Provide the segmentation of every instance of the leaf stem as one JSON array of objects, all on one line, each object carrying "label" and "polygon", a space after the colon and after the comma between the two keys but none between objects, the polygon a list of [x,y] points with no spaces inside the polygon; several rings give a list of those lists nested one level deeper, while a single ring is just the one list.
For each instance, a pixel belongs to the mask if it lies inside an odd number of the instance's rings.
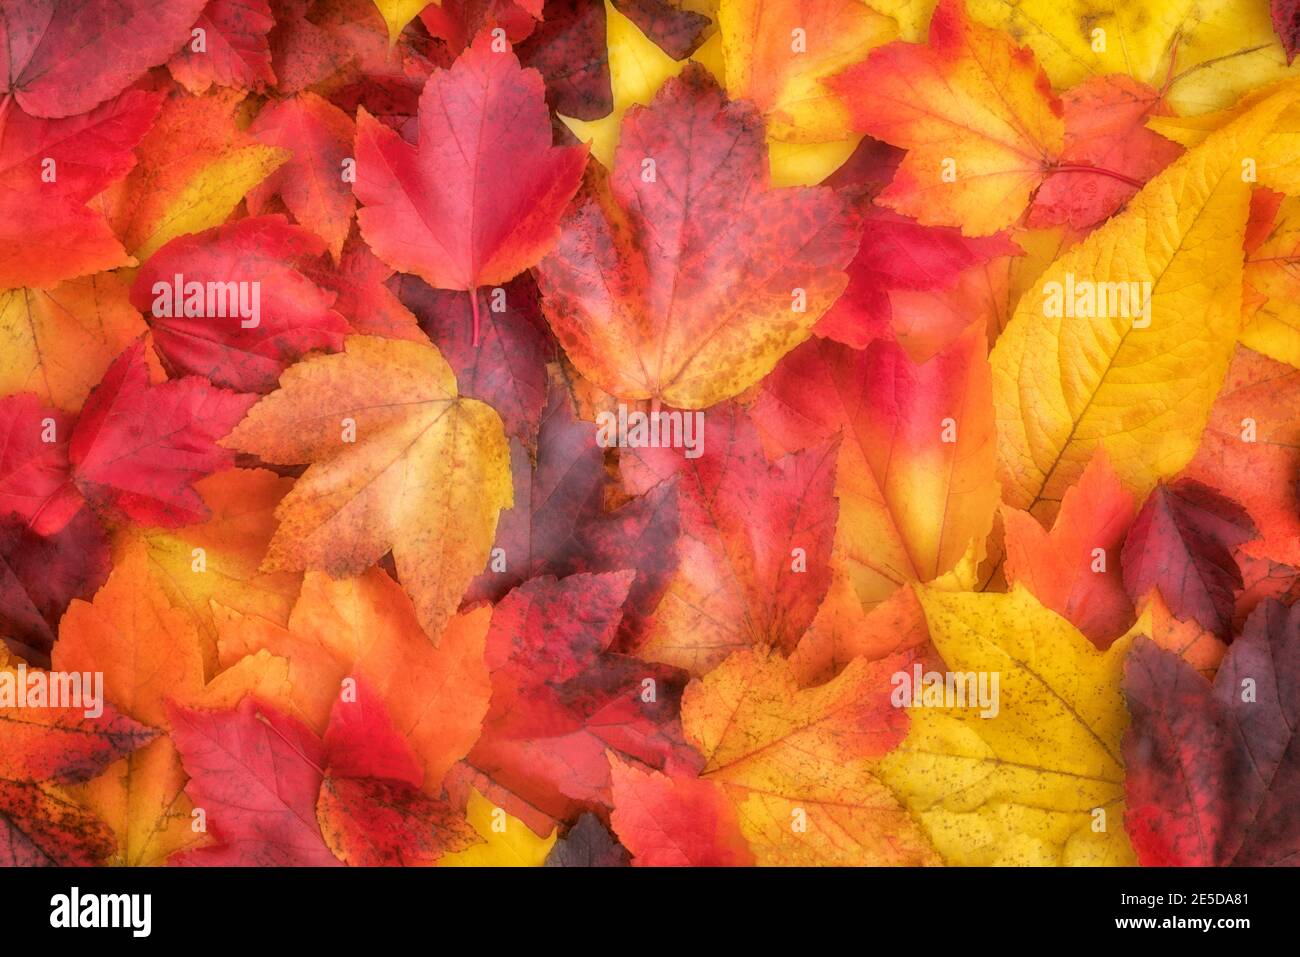
[{"label": "leaf stem", "polygon": [[1077,173],[1092,173],[1107,176],[1139,189],[1146,185],[1141,181],[1111,169],[1082,164],[1062,164],[1050,168],[1047,172],[1052,173],[1072,172]]}]

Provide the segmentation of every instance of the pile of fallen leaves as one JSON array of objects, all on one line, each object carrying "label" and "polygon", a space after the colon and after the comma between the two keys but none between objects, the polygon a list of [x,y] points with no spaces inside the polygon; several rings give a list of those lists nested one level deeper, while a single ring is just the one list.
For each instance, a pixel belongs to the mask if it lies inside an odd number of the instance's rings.
[{"label": "pile of fallen leaves", "polygon": [[[1296,4],[1263,0],[611,0],[0,0],[0,794],[0,862],[11,864],[1285,864],[1300,856],[1300,100]],[[606,440],[597,422],[647,414],[684,423],[703,411],[702,446]],[[25,694],[75,674],[103,677],[103,712]],[[953,700],[952,677],[996,683],[993,701]]]}]

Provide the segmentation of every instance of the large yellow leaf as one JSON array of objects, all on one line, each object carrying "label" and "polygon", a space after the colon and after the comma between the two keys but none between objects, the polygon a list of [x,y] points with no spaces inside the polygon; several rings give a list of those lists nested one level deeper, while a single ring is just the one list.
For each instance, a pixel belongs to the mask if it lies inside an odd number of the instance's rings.
[{"label": "large yellow leaf", "polygon": [[1166,99],[1178,113],[1197,113],[1226,106],[1244,91],[1272,81],[1289,73],[1285,54],[1272,29],[1268,4],[1251,0],[1161,0],[1157,3],[1128,0],[967,0],[971,15],[989,25],[1009,32],[1032,49],[1057,89],[1071,86],[1090,76],[1122,72],[1159,90],[1170,80]]},{"label": "large yellow leaf", "polygon": [[342,354],[319,356],[294,365],[282,376],[280,389],[257,404],[224,443],[278,464],[312,463],[276,510],[280,523],[262,568],[266,571],[320,569],[336,577],[358,575],[392,549],[398,574],[426,632],[435,642],[456,609],[471,579],[486,566],[500,511],[512,505],[509,452],[500,416],[487,404],[458,396],[454,372],[436,348],[426,343],[351,336]]},{"label": "large yellow leaf", "polygon": [[917,587],[934,646],[952,673],[985,674],[987,689],[997,674],[996,708],[931,706],[911,708],[912,728],[906,740],[881,763],[885,780],[919,818],[935,846],[949,863],[966,865],[1088,863],[1124,864],[1134,862],[1123,826],[1124,773],[1119,742],[1128,721],[1120,686],[1123,658],[1130,639],[1122,637],[1103,654],[1068,622],[1042,606],[1020,585],[1009,594],[952,593]]},{"label": "large yellow leaf", "polygon": [[[1284,90],[1215,133],[1152,180],[1125,210],[1057,260],[1025,294],[992,353],[1000,477],[1007,502],[1049,521],[1064,491],[1078,479],[1098,444],[1104,445],[1119,477],[1139,498],[1190,460],[1231,357],[1241,324],[1242,243],[1252,187],[1242,179],[1242,161],[1261,141],[1296,94]],[[1109,313],[1098,318],[1065,317],[1049,306],[1050,294],[1072,288],[1093,291],[1093,312]],[[1130,293],[1129,308],[1121,308],[1120,288]]]},{"label": "large yellow leaf", "polygon": [[722,786],[737,808],[742,830],[760,865],[917,865],[937,862],[933,852],[911,818],[881,781],[876,762],[901,738],[906,718],[889,704],[889,675],[900,658],[872,664],[857,658],[828,684],[800,691],[792,668],[783,658],[769,652],[746,650],[732,655],[718,668],[687,686],[682,702],[682,722],[688,739],[706,759],[701,776]]}]

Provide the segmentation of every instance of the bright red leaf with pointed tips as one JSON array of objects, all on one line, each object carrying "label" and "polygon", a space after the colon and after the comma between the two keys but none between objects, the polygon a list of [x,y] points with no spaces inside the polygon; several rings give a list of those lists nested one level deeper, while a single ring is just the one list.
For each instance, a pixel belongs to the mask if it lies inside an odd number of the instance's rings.
[{"label": "bright red leaf with pointed tips", "polygon": [[[482,285],[502,284],[538,262],[558,240],[560,215],[578,187],[586,157],[585,147],[553,147],[540,74],[521,68],[513,53],[495,53],[486,36],[465,52],[449,70],[437,72],[429,80],[420,99],[418,144],[407,143],[363,110],[358,115],[356,154],[358,168],[355,192],[365,207],[357,213],[364,237],[379,257],[399,271],[414,273],[436,288],[471,291]],[[478,341],[478,322],[474,323],[474,342]]]}]

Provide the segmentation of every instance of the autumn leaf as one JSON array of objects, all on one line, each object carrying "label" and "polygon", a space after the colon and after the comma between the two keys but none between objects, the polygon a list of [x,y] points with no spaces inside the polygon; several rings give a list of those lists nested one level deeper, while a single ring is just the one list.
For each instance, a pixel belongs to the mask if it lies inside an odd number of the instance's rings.
[{"label": "autumn leaf", "polygon": [[209,830],[216,844],[183,852],[172,863],[213,866],[336,866],[340,864],[326,845],[316,820],[315,804],[322,780],[323,746],[305,725],[248,697],[233,711],[190,709],[175,704],[169,707],[172,736],[189,779],[185,791],[194,805],[205,810]]},{"label": "autumn leaf", "polygon": [[[92,718],[72,707],[49,707],[33,699],[21,707],[12,698],[0,707],[0,864],[7,866],[89,866],[101,863],[114,851],[112,833],[102,822],[76,805],[62,786],[87,781],[117,759],[149,743],[156,733],[105,706],[100,716]],[[19,681],[28,684],[29,676],[0,648],[0,670],[11,693]]]},{"label": "autumn leaf", "polygon": [[736,395],[765,375],[781,356],[800,342],[845,286],[842,269],[852,255],[852,232],[832,191],[823,189],[768,190],[761,119],[745,103],[728,103],[703,69],[693,66],[664,86],[651,107],[629,112],[613,174],[607,179],[595,171],[567,218],[560,244],[537,270],[547,316],[562,346],[579,370],[602,389],[626,399],[654,398],[680,408],[703,408]]},{"label": "autumn leaf", "polygon": [[1297,400],[1300,372],[1239,346],[1233,358],[1223,387],[1216,400],[1196,455],[1180,475],[1213,487],[1247,508],[1261,538],[1242,546],[1249,555],[1300,566],[1300,493],[1295,480],[1300,471],[1300,405]]},{"label": "autumn leaf", "polygon": [[677,549],[678,569],[649,622],[638,655],[685,669],[696,675],[706,674],[732,652],[752,646],[773,646],[789,652],[813,618],[830,580],[830,559],[838,507],[833,495],[837,441],[829,438],[769,463],[750,415],[731,404],[710,410],[703,419],[702,455],[688,458],[678,449],[628,449],[621,463],[626,485],[640,494],[676,476],[681,528]]},{"label": "autumn leaf", "polygon": [[898,343],[879,339],[860,351],[820,339],[806,344],[786,358],[763,384],[755,408],[756,421],[762,422],[769,440],[782,450],[796,449],[841,433],[835,481],[841,515],[836,535],[847,559],[849,575],[862,603],[870,608],[889,596],[904,582],[928,582],[954,569],[973,550],[981,558],[998,502],[992,404],[984,329],[978,323],[968,327],[952,345],[924,363],[915,363]]},{"label": "autumn leaf", "polygon": [[[1257,144],[1293,95],[1283,91],[1215,133],[1152,180],[1121,212],[1055,261],[1023,299],[992,352],[995,403],[999,425],[999,474],[1007,503],[1050,519],[1065,489],[1076,482],[1097,444],[1103,446],[1126,489],[1144,498],[1160,478],[1174,474],[1190,460],[1231,357],[1241,321],[1241,245],[1249,204],[1249,184],[1242,182],[1239,156]],[[1067,282],[1076,306],[1081,301],[1088,315],[1068,318],[1063,307]],[[1119,290],[1128,290],[1128,308],[1120,303]],[[1101,289],[1106,302],[1103,310],[1094,290]],[[1161,242],[1148,241],[1158,227]]]},{"label": "autumn leaf", "polygon": [[297,96],[266,105],[249,126],[248,133],[262,144],[293,151],[293,157],[248,194],[250,213],[259,216],[272,196],[279,196],[292,213],[295,219],[326,241],[335,260],[339,259],[349,232],[356,205],[355,198],[346,177],[356,128],[350,116],[314,93],[304,92]]},{"label": "autumn leaf", "polygon": [[546,859],[545,867],[627,867],[630,862],[628,851],[613,837],[596,815],[589,812],[582,815],[568,833],[554,844]]},{"label": "autumn leaf", "polygon": [[140,523],[173,526],[204,520],[208,514],[191,483],[233,465],[233,454],[217,446],[252,403],[249,397],[214,388],[198,377],[174,379],[155,385],[149,383],[143,342],[138,342],[115,361],[88,399],[69,440],[68,453],[74,486],[92,505],[120,513]]},{"label": "autumn leaf", "polygon": [[675,672],[611,651],[631,575],[625,572],[599,575],[579,574],[562,579],[536,578],[511,592],[494,608],[485,657],[492,676],[492,702],[480,736],[467,762],[530,807],[559,818],[567,816],[579,805],[609,805],[611,782],[606,750],[611,749],[640,766],[661,769],[671,761],[688,768],[694,758],[682,739],[675,713],[682,680]]},{"label": "autumn leaf", "polygon": [[[213,85],[260,92],[276,82],[267,35],[274,23],[268,0],[209,0],[190,31],[191,39],[168,64],[172,76],[192,93],[202,93]],[[193,35],[201,30],[203,49],[197,49],[198,38]]]},{"label": "autumn leaf", "polygon": [[279,710],[305,722],[316,734],[324,734],[345,678],[352,677],[368,685],[383,702],[396,729],[403,735],[423,767],[425,792],[437,796],[449,768],[466,755],[479,736],[491,693],[483,652],[492,611],[483,607],[452,618],[436,648],[423,631],[410,600],[382,569],[372,568],[360,577],[335,581],[320,573],[308,572],[286,627],[252,614],[241,614],[230,609],[215,610],[222,671],[216,681],[244,669],[238,677],[244,685],[264,688],[258,695]]},{"label": "autumn leaf", "polygon": [[173,529],[155,527],[140,529],[118,537],[119,563],[138,540],[145,548],[153,581],[163,590],[172,606],[185,612],[198,632],[204,660],[204,674],[211,675],[217,671],[218,618],[213,605],[222,610],[261,618],[286,626],[300,588],[302,574],[289,572],[261,573],[259,566],[276,527],[273,511],[294,483],[265,470],[231,469],[195,482],[194,487],[211,516],[204,522]]},{"label": "autumn leaf", "polygon": [[[356,147],[358,170],[354,191],[365,207],[357,213],[362,232],[376,254],[395,269],[416,274],[436,288],[473,291],[480,286],[502,284],[536,263],[556,243],[559,216],[578,186],[585,159],[585,149],[552,147],[539,73],[522,69],[512,53],[495,54],[485,38],[461,55],[451,69],[433,74],[421,95],[418,144],[410,145],[363,110],[358,116]],[[480,193],[491,201],[474,202]]]},{"label": "autumn leaf", "polygon": [[[454,370],[462,394],[489,404],[501,415],[508,435],[530,447],[535,446],[538,427],[547,398],[547,363],[556,351],[541,311],[536,285],[529,274],[524,274],[489,293],[436,290],[415,277],[402,277],[398,295]],[[478,342],[474,338],[473,315],[477,311],[481,317]],[[477,310],[470,301],[471,296],[484,300]]]},{"label": "autumn leaf", "polygon": [[1149,866],[1284,865],[1294,861],[1296,852],[1295,820],[1288,810],[1298,778],[1293,746],[1296,725],[1295,698],[1287,689],[1294,680],[1300,629],[1300,614],[1268,601],[1249,618],[1243,635],[1231,645],[1212,684],[1176,655],[1145,641],[1136,642],[1125,667],[1124,688],[1133,724],[1124,739],[1124,755],[1130,769],[1125,783],[1129,808],[1126,821],[1140,863]]},{"label": "autumn leaf", "polygon": [[56,637],[59,620],[73,599],[90,597],[106,578],[111,564],[105,533],[89,508],[82,508],[58,531],[43,536],[21,518],[11,514],[0,517],[0,629],[10,650],[35,664],[47,665],[50,649]]},{"label": "autumn leaf", "polygon": [[735,806],[742,832],[760,865],[864,865],[936,863],[933,852],[919,830],[881,780],[877,761],[904,737],[907,715],[889,704],[889,663],[872,665],[857,659],[829,684],[799,691],[787,663],[767,651],[737,652],[708,675],[691,683],[683,695],[682,714],[687,736],[706,758],[701,779],[722,787]]},{"label": "autumn leaf", "polygon": [[521,822],[495,807],[475,790],[470,796],[466,820],[483,841],[463,851],[443,856],[439,861],[439,866],[512,867],[542,867],[558,836],[554,832],[544,838],[536,836]]},{"label": "autumn leaf", "polygon": [[12,107],[7,99],[0,104],[0,224],[0,290],[26,286],[51,287],[62,281],[132,263],[102,215],[87,205],[105,187],[123,178],[136,162],[133,152],[158,114],[160,97],[132,90],[84,115],[61,119],[36,119]]},{"label": "autumn leaf", "polygon": [[1036,193],[1026,223],[1035,228],[1065,223],[1084,230],[1110,217],[1136,194],[1142,185],[1180,155],[1180,148],[1146,127],[1149,118],[1170,112],[1158,91],[1120,74],[1089,78],[1061,94],[1065,135],[1059,162]]},{"label": "autumn leaf", "polygon": [[222,225],[249,191],[292,157],[289,151],[259,143],[239,128],[234,115],[242,96],[235,91],[217,91],[198,98],[177,91],[164,103],[158,119],[137,147],[140,161],[120,187],[108,193],[108,217],[126,249],[142,262],[175,237]]},{"label": "autumn leaf", "polygon": [[[846,108],[825,81],[849,65],[861,61],[865,52],[895,39],[897,32],[894,22],[857,0],[724,0],[718,6],[718,19],[725,70],[725,85],[730,98],[751,100],[764,116],[773,152],[821,145],[828,173],[842,162],[857,140]],[[806,182],[817,182],[822,177],[809,177]]]},{"label": "autumn leaf", "polygon": [[536,69],[544,78],[548,105],[557,113],[580,120],[595,120],[610,113],[613,107],[609,57],[605,42],[606,29],[605,6],[603,0],[547,0],[543,8],[544,19],[516,49],[524,68]]},{"label": "autumn leaf", "polygon": [[654,43],[632,19],[620,12],[610,0],[599,0],[604,8],[605,29],[603,33],[610,82],[612,109],[603,110],[594,117],[586,117],[577,112],[568,114],[561,109],[559,118],[578,140],[589,144],[590,154],[607,169],[613,168],[623,117],[632,106],[649,104],[666,80],[679,74],[685,66]]},{"label": "autumn leaf", "polygon": [[685,776],[669,776],[659,772],[642,770],[624,762],[611,752],[609,759],[612,774],[614,810],[610,817],[620,842],[633,853],[633,864],[640,866],[744,866],[753,864],[753,857],[741,833],[736,812],[721,788],[711,781]]},{"label": "autumn leaf", "polygon": [[128,87],[147,70],[162,63],[180,47],[206,0],[176,0],[163,5],[145,0],[76,0],[70,3],[39,2],[11,5],[0,20],[0,43],[7,51],[1,94],[32,116],[59,118],[85,113]]},{"label": "autumn leaf", "polygon": [[[1132,852],[1123,828],[1124,766],[1119,743],[1127,722],[1119,685],[1127,641],[1117,641],[1103,654],[1069,623],[1041,605],[1020,585],[1007,594],[955,594],[924,588],[918,590],[934,645],[950,672],[966,675],[967,698],[911,709],[911,729],[906,740],[882,762],[884,779],[912,811],[943,858],[950,864],[1122,864],[1131,862]],[[998,694],[976,701],[978,680],[989,682],[998,674]]]},{"label": "autumn leaf", "polygon": [[1133,607],[1121,576],[1120,549],[1137,514],[1134,501],[1121,485],[1103,451],[1097,451],[1075,486],[1066,491],[1051,531],[1047,531],[1028,513],[1004,507],[1003,514],[1006,553],[1005,572],[1008,584],[1022,583],[1043,605],[1067,619],[1102,650],[1127,630],[1133,617]]},{"label": "autumn leaf", "polygon": [[909,150],[891,184],[878,201],[927,225],[959,226],[966,236],[986,236],[1013,224],[1029,203],[1032,194],[1061,155],[1064,142],[1063,110],[1033,56],[1005,34],[987,28],[967,17],[960,0],[942,0],[931,22],[928,44],[891,43],[833,78],[828,85],[845,99],[855,129]]},{"label": "autumn leaf", "polygon": [[618,644],[623,648],[639,643],[645,619],[654,611],[677,567],[675,547],[680,528],[675,480],[668,478],[613,509],[606,506],[608,478],[595,424],[576,418],[566,392],[553,385],[537,432],[535,462],[517,441],[512,442],[511,460],[514,486],[514,506],[501,514],[490,564],[472,583],[464,601],[500,600],[508,591],[530,579],[546,575],[561,577],[580,572],[636,571],[636,577],[628,590]]},{"label": "autumn leaf", "polygon": [[1123,74],[1152,87],[1166,87],[1163,97],[1179,115],[1192,115],[1227,106],[1246,90],[1268,84],[1287,74],[1287,56],[1274,36],[1266,4],[1232,0],[1209,7],[1181,2],[1160,8],[1158,16],[1144,6],[1113,0],[1030,0],[1021,4],[1002,0],[966,0],[972,17],[1016,37],[1031,48],[1056,88],[1069,88],[1091,76]]},{"label": "autumn leaf", "polygon": [[375,0],[375,4],[388,27],[391,42],[395,42],[403,30],[420,12],[428,4],[430,0]]},{"label": "autumn leaf", "polygon": [[1237,503],[1194,480],[1186,479],[1156,487],[1139,513],[1125,539],[1123,551],[1124,585],[1135,602],[1156,587],[1172,612],[1180,619],[1195,621],[1224,638],[1228,637],[1234,605],[1234,591],[1242,587],[1241,573],[1231,550],[1256,536],[1256,530],[1247,512]]},{"label": "autumn leaf", "polygon": [[0,358],[0,394],[32,392],[44,403],[72,413],[80,409],[91,389],[99,382],[113,360],[147,330],[129,300],[127,289],[114,274],[99,274],[66,282],[48,290],[20,289],[0,293],[0,337],[8,346]]},{"label": "autumn leaf", "polygon": [[[848,267],[849,283],[844,293],[816,325],[815,334],[861,349],[877,338],[904,338],[901,328],[905,316],[915,316],[915,301],[905,298],[906,294],[954,289],[960,281],[960,273],[1004,256],[1020,255],[1021,251],[1005,234],[974,238],[963,237],[958,230],[947,227],[927,227],[887,211],[875,210],[867,219],[856,255]],[[970,316],[964,316],[958,332],[970,324]],[[900,322],[893,322],[896,306]]]},{"label": "autumn leaf", "polygon": [[326,251],[324,243],[301,227],[290,225],[280,216],[253,217],[174,239],[156,252],[138,273],[131,291],[132,303],[148,317],[158,351],[167,367],[180,375],[204,375],[214,384],[242,392],[270,392],[287,366],[313,351],[339,351],[350,326],[331,306],[336,296],[316,285],[301,272],[310,260]]},{"label": "autumn leaf", "polygon": [[269,463],[311,465],[277,509],[280,524],[262,567],[268,571],[320,569],[338,577],[358,574],[392,548],[397,569],[427,633],[436,641],[473,576],[485,566],[500,510],[512,504],[508,448],[499,416],[488,405],[458,396],[455,376],[435,347],[404,341],[351,336],[340,355],[316,357],[292,366],[281,379],[280,389],[259,402],[225,442],[228,447],[254,453]]},{"label": "autumn leaf", "polygon": [[336,701],[323,738],[326,766],[317,807],[317,817],[324,839],[338,859],[352,866],[431,865],[446,851],[462,851],[476,842],[474,833],[451,807],[420,792],[425,772],[410,747],[394,727],[381,702],[364,682],[357,681],[355,687]]},{"label": "autumn leaf", "polygon": [[[1244,272],[1247,322],[1241,338],[1242,344],[1277,361],[1300,367],[1300,316],[1296,301],[1296,265],[1300,260],[1300,200],[1274,194],[1276,205],[1270,212],[1258,237],[1247,236]],[[1255,220],[1254,214],[1267,190],[1257,190],[1253,196],[1252,224]]]}]

